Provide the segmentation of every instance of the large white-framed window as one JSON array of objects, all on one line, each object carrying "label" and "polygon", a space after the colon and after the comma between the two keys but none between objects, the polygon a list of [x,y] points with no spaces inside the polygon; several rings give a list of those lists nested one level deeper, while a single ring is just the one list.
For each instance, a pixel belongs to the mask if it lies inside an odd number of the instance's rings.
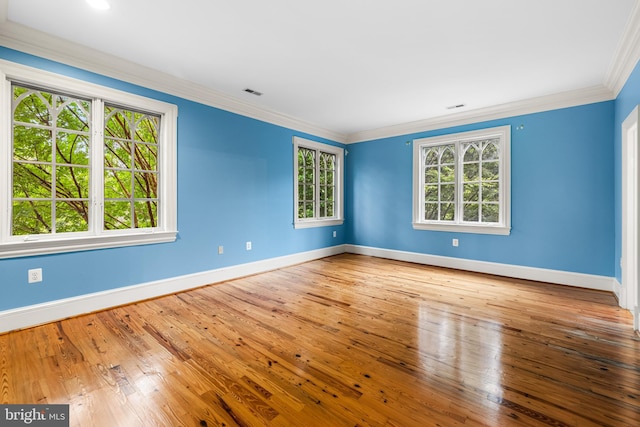
[{"label": "large white-framed window", "polygon": [[510,229],[510,125],[479,130],[413,140],[413,225],[414,229],[509,235]]},{"label": "large white-framed window", "polygon": [[175,241],[177,233],[177,190],[176,139],[177,106],[14,63],[0,60],[0,119],[3,123],[0,136],[0,258],[15,257]]},{"label": "large white-framed window", "polygon": [[301,228],[338,225],[343,224],[343,176],[344,150],[340,147],[330,145],[298,137],[293,137],[294,165],[294,228]]}]

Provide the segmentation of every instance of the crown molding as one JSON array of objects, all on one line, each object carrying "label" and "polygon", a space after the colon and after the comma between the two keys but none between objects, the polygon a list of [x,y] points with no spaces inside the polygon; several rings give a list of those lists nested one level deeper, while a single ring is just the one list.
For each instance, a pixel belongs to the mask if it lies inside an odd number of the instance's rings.
[{"label": "crown molding", "polygon": [[251,118],[342,143],[346,143],[347,135],[329,130],[285,114],[258,106],[201,85],[107,54],[95,50],[6,20],[7,10],[6,0],[0,0],[0,45],[19,51],[141,86]]},{"label": "crown molding", "polygon": [[442,116],[396,125],[353,133],[348,136],[347,144],[368,141],[378,139],[417,133],[492,120],[570,107],[611,100],[615,98],[613,92],[605,86],[595,86],[587,88],[570,91],[518,101]]},{"label": "crown molding", "polygon": [[636,1],[624,29],[623,34],[613,55],[611,64],[605,77],[604,83],[613,93],[615,97],[617,97],[636,66],[640,57],[640,2]]}]

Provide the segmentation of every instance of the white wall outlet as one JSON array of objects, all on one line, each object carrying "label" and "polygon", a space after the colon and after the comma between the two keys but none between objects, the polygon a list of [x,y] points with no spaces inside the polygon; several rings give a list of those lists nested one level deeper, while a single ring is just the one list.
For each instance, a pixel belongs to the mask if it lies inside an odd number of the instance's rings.
[{"label": "white wall outlet", "polygon": [[246,250],[248,251],[252,250],[252,243],[253,242],[249,241],[247,242],[246,243]]},{"label": "white wall outlet", "polygon": [[337,232],[335,231],[333,231],[333,237],[336,238],[337,236]]},{"label": "white wall outlet", "polygon": [[38,268],[36,269],[32,269],[28,270],[28,283],[35,283],[43,281],[42,276],[42,268]]},{"label": "white wall outlet", "polygon": [[221,245],[219,246],[218,247],[218,254],[220,255],[224,253],[224,249],[222,245]]},{"label": "white wall outlet", "polygon": [[452,238],[452,246],[454,247],[458,247],[459,245],[459,240],[454,238],[453,240]]}]

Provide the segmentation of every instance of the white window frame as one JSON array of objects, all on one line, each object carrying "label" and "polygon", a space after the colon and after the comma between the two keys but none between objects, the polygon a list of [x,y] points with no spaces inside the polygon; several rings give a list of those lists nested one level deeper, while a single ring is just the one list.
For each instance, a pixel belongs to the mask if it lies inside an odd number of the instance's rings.
[{"label": "white window frame", "polygon": [[[344,149],[339,147],[306,139],[299,137],[293,137],[293,173],[294,195],[293,211],[294,219],[294,228],[305,228],[342,225],[344,221],[343,214],[343,191],[344,169]],[[334,216],[330,217],[298,218],[298,150],[300,146],[318,152],[322,151],[336,156],[335,184],[334,201]],[[319,156],[316,156],[316,169],[315,176],[319,177]],[[316,194],[319,194],[319,180],[316,180]],[[315,212],[319,212],[317,205]]]},{"label": "white window frame", "polygon": [[[0,188],[0,258],[8,258],[157,243],[172,242],[176,240],[177,232],[177,162],[176,151],[178,110],[175,105],[132,94],[57,74],[3,60],[0,60],[0,118],[3,124],[0,128]],[[106,103],[159,115],[161,119],[158,166],[159,178],[158,199],[158,226],[153,228],[117,230],[104,230],[102,205],[104,190],[103,164],[104,122],[101,109],[92,108],[90,199],[89,232],[11,236],[12,162],[12,81],[33,86],[92,99],[94,107],[97,103]]]},{"label": "white window frame", "polygon": [[[418,139],[413,141],[413,229],[486,234],[509,235],[511,230],[510,213],[510,160],[511,130],[510,126],[496,127],[473,131]],[[462,220],[462,185],[460,185],[463,181],[462,152],[459,148],[461,143],[493,138],[499,138],[500,152],[499,166],[500,170],[499,177],[500,184],[499,199],[499,222],[494,223],[466,222]],[[429,221],[424,219],[425,192],[424,187],[424,169],[423,148],[452,144],[456,146],[456,157],[455,198],[456,212],[454,221],[443,221],[437,220]]]}]

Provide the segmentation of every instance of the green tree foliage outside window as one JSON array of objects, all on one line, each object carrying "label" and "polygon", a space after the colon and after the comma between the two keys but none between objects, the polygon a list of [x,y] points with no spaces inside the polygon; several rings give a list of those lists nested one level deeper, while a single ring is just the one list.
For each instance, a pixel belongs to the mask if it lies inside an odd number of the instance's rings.
[{"label": "green tree foliage outside window", "polygon": [[315,218],[315,207],[316,203],[315,196],[315,163],[316,151],[302,147],[298,149],[298,218]]},{"label": "green tree foliage outside window", "polygon": [[159,117],[109,106],[105,107],[104,176],[105,181],[104,229],[119,229],[157,227],[158,189],[158,139]]},{"label": "green tree foliage outside window", "polygon": [[[481,223],[498,223],[500,211],[500,157],[499,140],[496,138],[455,144],[437,145],[423,148],[424,170],[424,220],[433,221],[452,222],[456,220],[456,204],[461,203],[462,207],[461,212],[462,222]],[[457,187],[461,186],[461,201],[456,201]],[[457,180],[458,167],[462,167],[462,181]],[[458,160],[458,151],[462,151],[462,160]]]},{"label": "green tree foliage outside window", "polygon": [[304,147],[299,147],[297,155],[298,157],[298,218],[332,218],[335,214],[335,193],[336,155],[332,153],[328,153]]},{"label": "green tree foliage outside window", "polygon": [[91,101],[25,87],[13,85],[13,136],[12,235],[22,235],[88,231],[89,226],[90,132]]},{"label": "green tree foliage outside window", "polygon": [[[91,174],[92,170],[91,157],[91,112],[92,101],[51,91],[14,84],[12,108],[13,113],[12,132],[12,235],[33,235],[88,231],[90,226]],[[104,229],[121,229],[155,227],[158,223],[158,137],[160,117],[107,105],[104,120]]]}]

